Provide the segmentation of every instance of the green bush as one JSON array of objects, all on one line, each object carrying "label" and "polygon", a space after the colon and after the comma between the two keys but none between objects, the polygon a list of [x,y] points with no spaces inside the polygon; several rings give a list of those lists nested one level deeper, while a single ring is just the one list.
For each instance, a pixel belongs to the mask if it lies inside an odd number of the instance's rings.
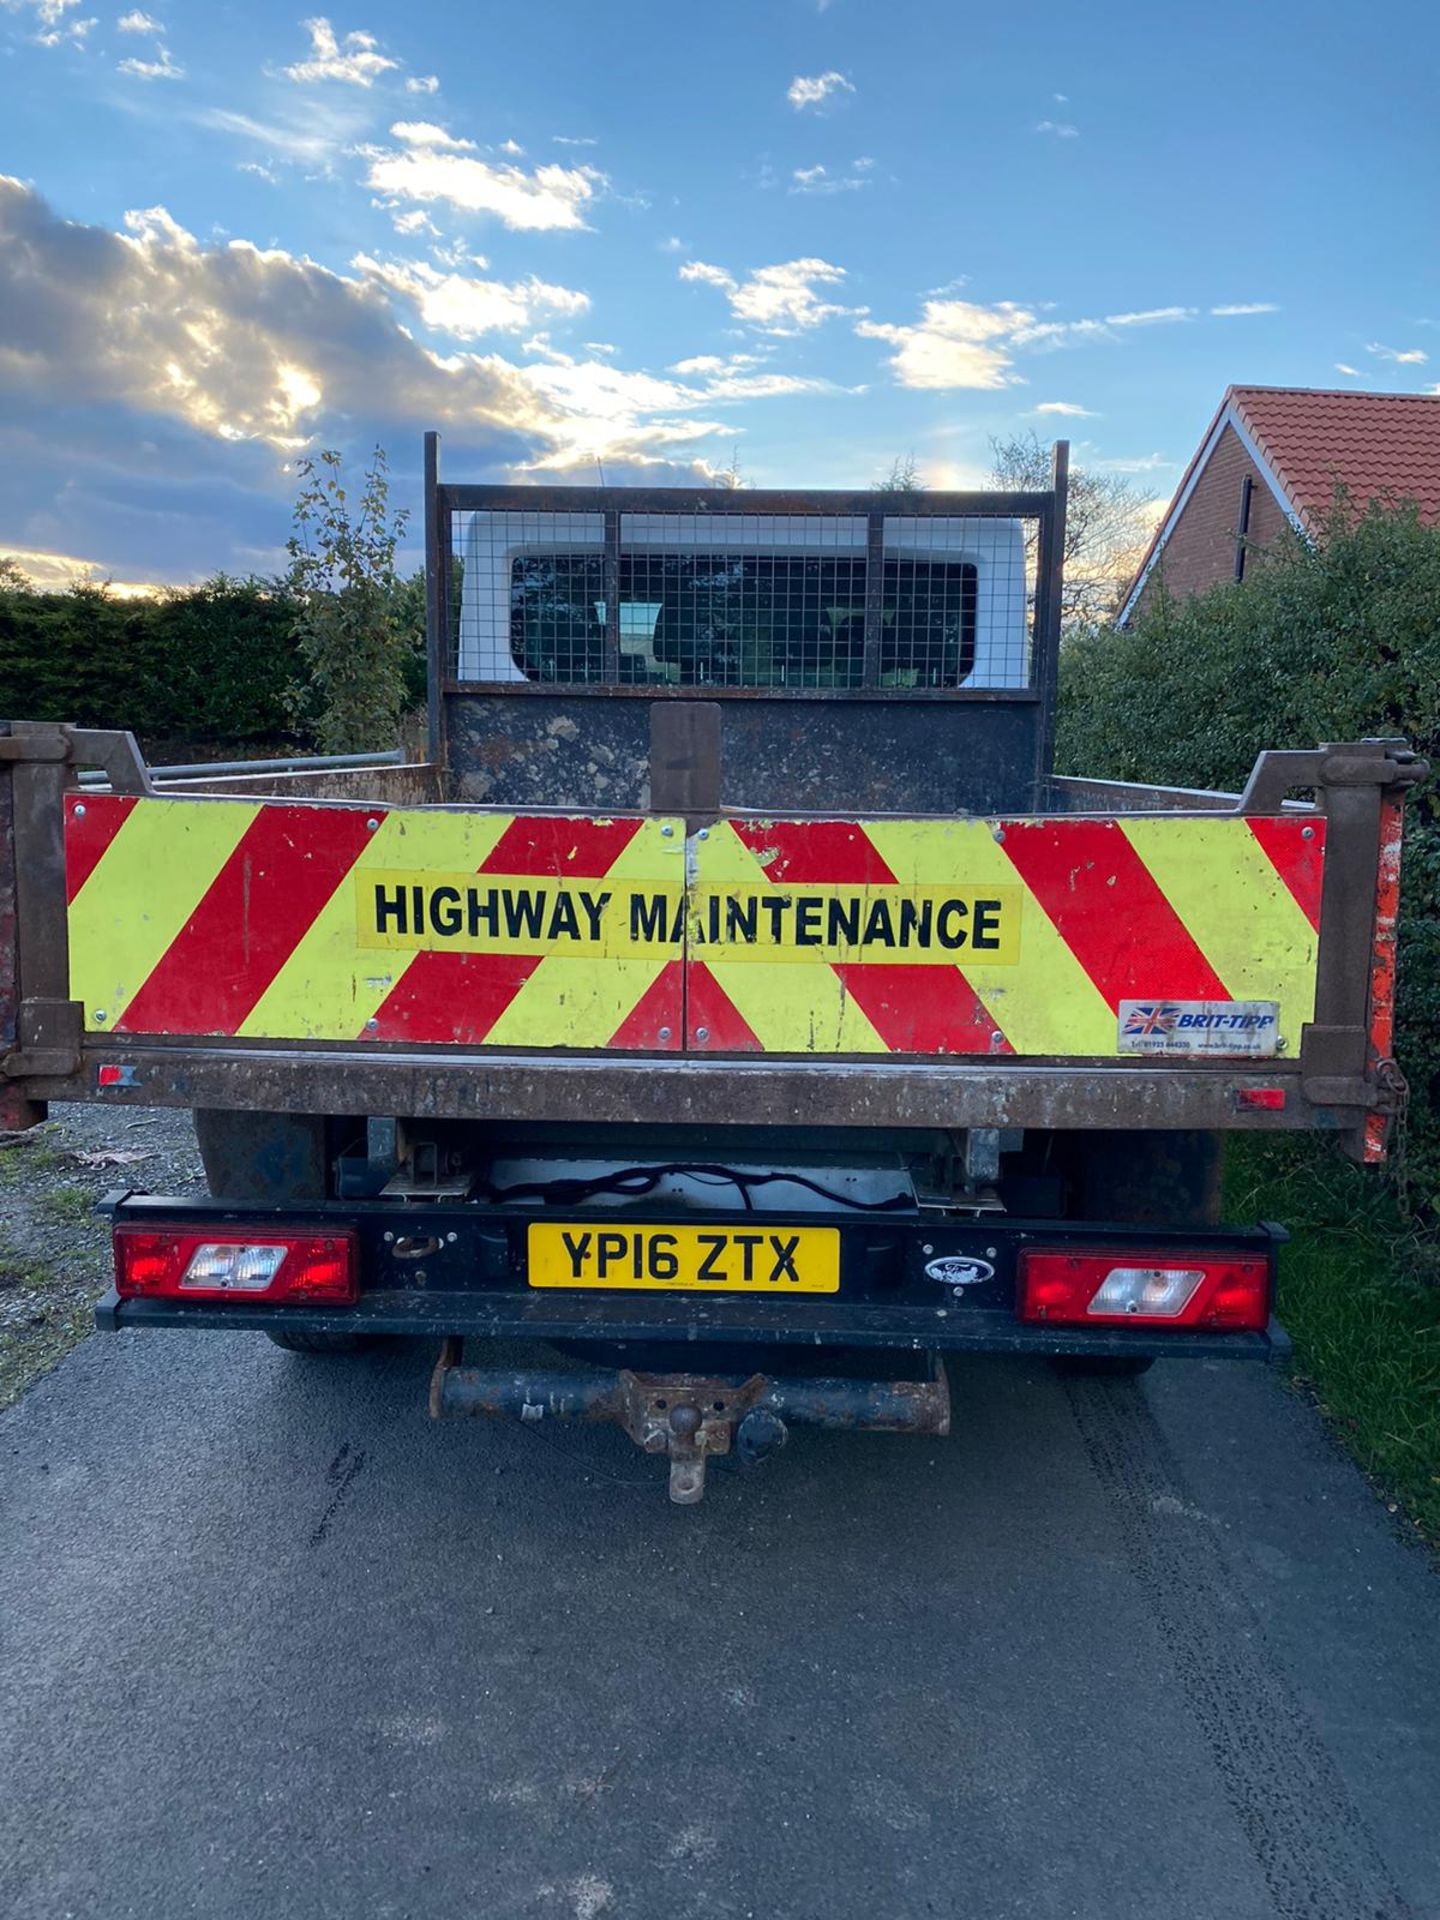
[{"label": "green bush", "polygon": [[198,587],[168,591],[154,600],[118,599],[99,587],[80,586],[58,594],[0,590],[0,715],[129,729],[144,741],[192,741],[239,747],[273,742],[290,734],[290,693],[302,669],[293,629],[294,611],[284,587],[218,577]]},{"label": "green bush", "polygon": [[[217,577],[196,587],[171,589],[153,600],[121,599],[88,584],[63,592],[32,592],[19,580],[7,580],[0,562],[0,716],[132,730],[145,747],[167,759],[203,758],[221,749],[242,754],[316,745],[321,731],[312,716],[318,702],[296,632],[296,599],[286,582]],[[392,621],[401,639],[405,707],[423,708],[425,701],[424,582],[419,574],[392,587]]]},{"label": "green bush", "polygon": [[[1062,649],[1057,764],[1061,772],[1199,787],[1240,787],[1260,750],[1398,734],[1434,760],[1440,757],[1440,529],[1422,526],[1414,509],[1373,506],[1357,517],[1341,498],[1321,538],[1312,543],[1293,536],[1255,559],[1243,584],[1226,584],[1180,603],[1162,593],[1123,631],[1107,628],[1076,636]],[[1432,779],[1409,802],[1403,872],[1397,1055],[1411,1086],[1410,1117],[1398,1157],[1416,1202],[1430,1214],[1440,1212],[1440,781]]]}]

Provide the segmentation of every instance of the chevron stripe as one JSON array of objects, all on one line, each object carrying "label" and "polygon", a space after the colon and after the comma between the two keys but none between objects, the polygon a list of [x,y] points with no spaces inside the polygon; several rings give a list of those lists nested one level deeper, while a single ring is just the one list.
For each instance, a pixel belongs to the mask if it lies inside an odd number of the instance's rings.
[{"label": "chevron stripe", "polygon": [[1313,1009],[1325,832],[1317,816],[1123,816],[1118,818],[793,820],[723,820],[687,841],[678,821],[206,799],[76,795],[66,804],[71,977],[90,1032],[551,1049],[1116,1058],[1124,1002],[1278,1002],[1281,1036],[1293,1054]]}]

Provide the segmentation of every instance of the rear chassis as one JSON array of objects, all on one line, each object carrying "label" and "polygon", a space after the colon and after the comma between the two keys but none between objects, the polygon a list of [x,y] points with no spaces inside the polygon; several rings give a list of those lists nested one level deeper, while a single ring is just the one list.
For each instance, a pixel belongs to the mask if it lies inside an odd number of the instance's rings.
[{"label": "rear chassis", "polygon": [[[614,1421],[644,1450],[669,1456],[671,1499],[686,1505],[702,1497],[708,1457],[735,1452],[749,1463],[775,1450],[792,1424],[944,1435],[951,1421],[945,1354],[971,1352],[1082,1360],[1123,1367],[1158,1356],[1271,1360],[1288,1346],[1273,1315],[1265,1332],[1036,1324],[1018,1318],[1019,1261],[1025,1250],[1099,1251],[1151,1264],[1182,1257],[1248,1255],[1265,1261],[1273,1307],[1276,1254],[1284,1235],[1277,1227],[1168,1229],[1109,1222],[935,1217],[923,1213],[770,1212],[743,1217],[781,1235],[823,1223],[840,1233],[840,1292],[822,1297],[534,1289],[528,1283],[527,1229],[538,1219],[535,1207],[371,1200],[312,1205],[204,1202],[127,1193],[106,1202],[114,1226],[244,1240],[247,1233],[349,1231],[358,1234],[359,1297],[352,1305],[299,1306],[236,1298],[203,1302],[106,1294],[95,1314],[100,1329],[175,1328],[265,1332],[279,1337],[401,1337],[441,1343],[430,1394],[431,1414]],[[735,1228],[736,1210],[669,1206],[586,1217],[644,1227]],[[558,1345],[571,1361],[541,1368],[466,1365],[467,1354],[518,1341]],[[926,1271],[947,1259],[978,1262],[994,1274],[976,1284],[948,1285]]]}]

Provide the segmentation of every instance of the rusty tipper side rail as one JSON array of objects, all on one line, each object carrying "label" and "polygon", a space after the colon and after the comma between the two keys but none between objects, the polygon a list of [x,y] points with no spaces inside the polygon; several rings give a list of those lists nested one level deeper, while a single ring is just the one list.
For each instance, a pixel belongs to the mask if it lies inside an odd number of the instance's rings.
[{"label": "rusty tipper side rail", "polygon": [[[616,1123],[943,1127],[1317,1128],[1341,1132],[1354,1153],[1377,1158],[1401,1089],[1390,1051],[1396,878],[1402,798],[1425,767],[1401,746],[1381,741],[1262,756],[1235,812],[1276,845],[1306,834],[1305,817],[1281,808],[1295,787],[1316,791],[1315,844],[1326,846],[1318,936],[1297,1043],[1269,1058],[1144,1057],[1109,1044],[1045,1046],[1041,1027],[1005,1029],[1007,980],[985,990],[1002,1011],[959,1044],[909,1033],[857,1049],[840,1029],[822,1045],[778,1041],[748,1054],[703,1024],[696,999],[705,924],[697,903],[713,867],[717,821],[742,855],[772,825],[721,814],[717,765],[657,725],[654,800],[683,799],[683,812],[601,820],[572,815],[509,816],[476,807],[393,809],[152,798],[129,737],[18,724],[0,739],[0,922],[13,896],[16,937],[0,946],[0,1076],[12,1125],[34,1118],[47,1098],[318,1113]],[[310,946],[309,971],[287,983],[288,950],[265,955],[262,881]],[[149,886],[162,886],[171,847],[178,862],[200,848],[196,898],[174,884],[163,900],[171,931],[158,930]],[[480,948],[504,915],[519,916],[484,967],[430,935],[464,934],[467,910]],[[546,932],[574,933],[575,959],[538,961],[524,915],[544,909]],[[1061,835],[1064,819],[992,823],[986,858],[997,872],[1006,832]],[[403,970],[423,945],[427,991],[385,997],[386,965]],[[69,794],[79,765],[108,765],[116,795]],[[1025,908],[1040,944],[1056,940],[1056,908],[1038,893]],[[893,848],[906,823],[873,819],[841,828]],[[982,822],[913,821],[914,832],[971,841]],[[348,1023],[316,999],[323,981],[357,997]],[[475,1005],[503,975],[505,1023],[483,1021]],[[388,917],[366,937],[355,916],[373,893]],[[480,870],[544,881],[466,887]],[[423,939],[407,919],[418,897],[430,902]],[[585,861],[555,864],[559,840],[585,848]],[[1148,815],[1124,816],[1129,839],[1146,843]],[[130,851],[108,880],[107,859],[128,830]],[[619,913],[628,875],[644,910]],[[745,871],[733,884],[766,890],[765,873]],[[1224,815],[1203,811],[1206,834],[1225,833]],[[918,865],[906,884],[917,898],[928,884]],[[62,825],[70,813],[68,892]]]}]

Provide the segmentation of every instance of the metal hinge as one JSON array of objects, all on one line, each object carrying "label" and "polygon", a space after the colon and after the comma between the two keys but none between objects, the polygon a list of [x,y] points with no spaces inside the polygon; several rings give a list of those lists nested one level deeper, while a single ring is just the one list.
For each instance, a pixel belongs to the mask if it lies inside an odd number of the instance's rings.
[{"label": "metal hinge", "polygon": [[78,1001],[30,999],[22,1002],[19,1012],[19,1047],[0,1060],[0,1078],[11,1081],[42,1078],[66,1078],[78,1072],[81,1064],[81,1039],[83,1028],[83,1007]]}]

